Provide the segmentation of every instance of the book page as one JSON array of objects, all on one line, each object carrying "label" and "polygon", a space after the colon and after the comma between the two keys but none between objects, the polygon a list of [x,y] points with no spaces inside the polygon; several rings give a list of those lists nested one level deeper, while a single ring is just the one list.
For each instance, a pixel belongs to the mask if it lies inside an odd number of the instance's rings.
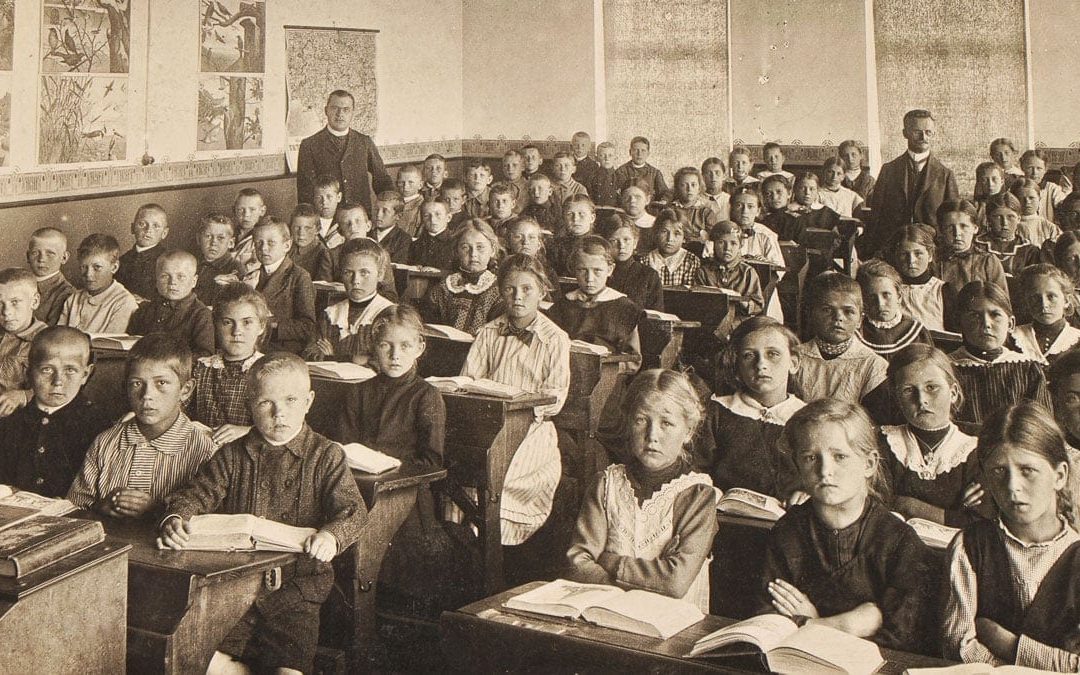
[{"label": "book page", "polygon": [[512,399],[523,395],[527,392],[519,387],[484,378],[472,380],[466,383],[462,388],[467,392],[507,399]]},{"label": "book page", "polygon": [[[735,512],[767,518],[772,515],[772,520],[778,519],[784,515],[786,511],[777,499],[769,495],[762,494],[745,488],[730,488],[717,505],[718,510],[729,512]],[[748,506],[751,510],[737,508],[740,504]],[[752,511],[764,512],[761,514],[756,514]]]},{"label": "book page", "polygon": [[375,377],[375,373],[371,368],[350,362],[324,361],[318,361],[316,362],[308,362],[309,371],[313,374],[349,380],[366,380]]},{"label": "book page", "polygon": [[0,504],[37,510],[40,515],[61,516],[76,510],[75,504],[65,499],[58,499],[45,497],[29,491],[20,490],[0,499]]},{"label": "book page", "polygon": [[448,325],[438,324],[425,324],[425,327],[433,333],[444,338],[459,342],[473,343],[475,340],[474,336],[467,332]]},{"label": "book page", "polygon": [[960,530],[955,528],[921,518],[912,518],[907,521],[926,545],[936,548],[945,548]]},{"label": "book page", "polygon": [[645,313],[648,318],[663,321],[677,322],[681,320],[677,315],[656,310],[646,308]]},{"label": "book page", "polygon": [[205,514],[193,516],[189,522],[189,533],[193,535],[207,536],[241,534],[251,537],[255,524],[256,516],[249,514]]},{"label": "book page", "polygon": [[[785,657],[801,655],[809,655],[826,664],[830,664],[853,675],[873,673],[884,661],[879,649],[874,643],[826,626],[809,623],[787,637],[768,657],[770,668],[780,671],[790,671],[797,668],[798,661]],[[785,667],[781,664],[790,664],[791,668]]]},{"label": "book page", "polygon": [[356,442],[342,445],[348,465],[352,468],[369,473],[377,474],[401,467],[401,461],[395,458]]},{"label": "book page", "polygon": [[582,340],[572,340],[570,344],[572,352],[576,352],[603,356],[611,353],[607,347],[595,344]]},{"label": "book page", "polygon": [[[643,590],[632,590],[615,597],[608,598],[600,605],[585,609],[581,616],[592,621],[592,610],[607,611],[649,626],[653,627],[662,639],[666,639],[703,619],[704,615],[693,603]],[[621,624],[617,623],[610,627],[623,628]],[[601,625],[610,625],[601,621],[595,621]]]},{"label": "book page", "polygon": [[576,617],[587,607],[602,604],[611,597],[624,594],[623,590],[612,586],[571,582],[560,578],[540,587],[514,597],[505,603],[506,608],[565,616],[566,612],[545,612],[543,608],[547,606],[552,608],[565,607],[572,608]]},{"label": "book page", "polygon": [[255,518],[252,534],[256,542],[256,547],[266,549],[263,543],[272,545],[274,550],[280,550],[302,552],[306,540],[312,535],[316,534],[317,530],[313,528],[293,526],[264,518]]},{"label": "book page", "polygon": [[695,656],[719,647],[740,642],[745,642],[756,646],[764,652],[770,651],[778,646],[797,629],[796,624],[786,617],[779,614],[765,614],[748,619],[716,631],[698,640],[689,656]]}]

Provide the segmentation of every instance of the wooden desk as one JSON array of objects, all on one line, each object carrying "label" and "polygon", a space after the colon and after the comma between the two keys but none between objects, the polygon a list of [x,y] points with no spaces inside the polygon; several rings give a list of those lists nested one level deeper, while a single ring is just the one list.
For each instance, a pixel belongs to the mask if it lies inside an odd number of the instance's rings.
[{"label": "wooden desk", "polygon": [[275,567],[290,568],[297,554],[274,552],[215,552],[158,550],[155,543],[157,532],[155,522],[102,519],[108,536],[131,546],[128,564],[127,672],[201,673],[205,671],[216,648],[255,600],[264,580],[264,572]]},{"label": "wooden desk", "polygon": [[347,295],[341,282],[334,282],[316,281],[314,285],[316,296],[316,316],[320,316],[323,311],[330,305],[345,299]]},{"label": "wooden desk", "polygon": [[426,345],[425,353],[419,359],[418,372],[423,377],[429,377],[434,376],[447,377],[460,375],[472,343],[464,341],[451,339],[435,333],[429,330],[424,330]]},{"label": "wooden desk", "polygon": [[126,647],[124,628],[127,611],[127,562],[128,546],[115,540],[108,540],[19,579],[0,579],[0,673],[48,673],[52,674],[119,673],[125,669]]},{"label": "wooden desk", "polygon": [[701,322],[681,320],[674,321],[647,316],[639,325],[639,334],[642,352],[642,369],[662,368],[669,369],[676,367],[682,350],[686,332],[702,328]]},{"label": "wooden desk", "polygon": [[397,290],[403,301],[415,304],[421,299],[425,297],[432,283],[435,283],[448,275],[446,271],[434,269],[411,269],[407,266],[403,266],[399,264],[393,264],[395,283]]},{"label": "wooden desk", "polygon": [[101,410],[101,414],[112,420],[117,420],[130,410],[124,385],[127,352],[93,348],[94,368],[83,390],[85,395]]},{"label": "wooden desk", "polygon": [[[724,626],[731,624],[735,620],[711,615],[667,640],[643,637],[632,633],[599,627],[587,623],[506,610],[500,605],[512,596],[539,586],[544,582],[533,582],[442,615],[440,622],[441,645],[449,667],[459,672],[581,673],[639,672],[646,673],[685,673],[744,672],[725,665],[719,660],[693,660],[685,658],[695,641]],[[943,660],[881,648],[887,663],[880,673],[901,673],[905,668],[953,665]]]}]

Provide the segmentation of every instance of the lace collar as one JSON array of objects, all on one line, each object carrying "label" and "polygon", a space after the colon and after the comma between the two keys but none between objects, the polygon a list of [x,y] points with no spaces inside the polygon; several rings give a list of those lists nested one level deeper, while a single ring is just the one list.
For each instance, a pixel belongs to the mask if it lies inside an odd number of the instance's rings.
[{"label": "lace collar", "polygon": [[[226,367],[226,363],[222,355],[218,353],[210,356],[200,358],[198,362],[209,368],[216,369],[222,369]],[[263,356],[262,352],[256,350],[253,354],[242,362],[241,367],[242,372],[246,372],[257,360]]]},{"label": "lace collar", "polygon": [[948,355],[956,366],[985,366],[994,364],[1016,362],[1029,362],[1034,361],[1029,356],[1011,350],[1006,348],[1000,355],[991,361],[987,361],[977,358],[968,352],[966,347],[961,347]]},{"label": "lace collar", "polygon": [[463,276],[460,272],[456,272],[447,276],[444,282],[447,289],[452,293],[458,294],[464,292],[474,295],[479,295],[486,291],[494,285],[497,279],[494,273],[488,270],[484,270],[476,283],[465,283]]},{"label": "lace collar", "polygon": [[755,400],[740,392],[724,396],[713,395],[711,399],[738,416],[762,421],[780,426],[784,426],[793,414],[805,406],[804,402],[793,394],[780,403],[771,407],[763,406]]},{"label": "lace collar", "polygon": [[881,430],[892,453],[903,466],[916,473],[924,480],[931,480],[950,471],[965,462],[977,444],[977,439],[964,433],[954,424],[950,424],[949,431],[928,459],[924,455],[917,439],[907,425],[897,426],[883,426]]}]

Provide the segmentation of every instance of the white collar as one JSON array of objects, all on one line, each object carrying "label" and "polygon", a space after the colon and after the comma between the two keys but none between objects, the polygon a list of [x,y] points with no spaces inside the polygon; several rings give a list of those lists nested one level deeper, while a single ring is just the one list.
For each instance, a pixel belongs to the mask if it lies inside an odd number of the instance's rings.
[{"label": "white collar", "polygon": [[339,138],[347,136],[349,133],[350,129],[346,129],[345,131],[340,132],[334,129],[328,124],[327,124],[325,128],[331,134]]},{"label": "white collar", "polygon": [[377,228],[373,228],[374,234],[375,232],[376,241],[381,243],[382,239],[390,233],[394,226],[390,226],[392,227],[381,230]]},{"label": "white collar", "polygon": [[932,462],[927,463],[919,444],[908,424],[897,426],[882,426],[881,430],[892,453],[901,464],[918,474],[924,480],[930,480],[950,471],[964,462],[975,448],[978,439],[964,433],[954,424],[950,424],[948,431],[933,455]]},{"label": "white collar", "polygon": [[453,293],[457,293],[466,292],[472,295],[478,295],[486,291],[493,286],[498,278],[489,270],[484,270],[475,284],[468,284],[464,283],[462,275],[459,271],[447,276],[444,282],[448,290]]},{"label": "white collar", "polygon": [[804,402],[792,393],[782,402],[771,407],[762,406],[759,402],[741,392],[732,394],[724,396],[713,395],[711,399],[726,408],[732,413],[743,417],[781,426],[785,425],[793,414],[805,406]]},{"label": "white collar", "polygon": [[916,153],[908,149],[907,153],[908,157],[918,165],[923,163],[927,161],[930,154],[929,150],[922,153]]},{"label": "white collar", "polygon": [[644,211],[641,216],[640,216],[634,221],[637,226],[642,229],[648,229],[654,226],[655,218],[656,217]]},{"label": "white collar", "polygon": [[[605,302],[618,299],[626,296],[625,294],[610,287],[606,287],[592,300],[595,302]],[[566,299],[575,302],[586,302],[588,299],[584,292],[579,289],[574,289],[565,295]]]},{"label": "white collar", "polygon": [[588,159],[589,155],[587,154],[585,155],[580,157],[574,156],[575,163],[580,162],[586,159]]},{"label": "white collar", "polygon": [[[219,352],[210,356],[199,358],[198,362],[209,368],[220,369],[224,368],[226,363],[223,357]],[[246,372],[257,360],[263,356],[262,352],[256,350],[254,353],[242,362],[241,367],[242,372]]]},{"label": "white collar", "polygon": [[858,168],[853,170],[849,170],[845,171],[845,176],[850,180],[855,180],[862,172],[861,166]]},{"label": "white collar", "polygon": [[144,247],[136,244],[135,246],[134,244],[134,249],[139,253],[147,251],[157,246],[157,244],[150,246]]},{"label": "white collar", "polygon": [[35,276],[35,282],[41,283],[53,278],[61,273],[59,269],[57,271],[41,277]]},{"label": "white collar", "polygon": [[986,361],[975,357],[969,353],[963,345],[960,348],[949,354],[950,359],[958,366],[986,366],[994,364],[1016,362],[1033,362],[1033,359],[1024,354],[1013,351],[1007,348],[996,358],[992,361]]},{"label": "white collar", "polygon": [[1071,541],[1076,541],[1080,536],[1064,519],[1059,516],[1062,528],[1056,535],[1047,541],[1030,543],[1024,542],[1013,534],[1003,520],[999,517],[998,522],[999,527],[1007,538],[1012,540],[1016,545],[1025,549],[1039,547],[1045,547],[1050,545],[1063,539],[1067,539]]},{"label": "white collar", "polygon": [[54,407],[44,405],[35,399],[34,402],[39,410],[49,416],[54,415],[58,411],[68,406],[74,400],[74,396],[70,401],[60,406]]},{"label": "white collar", "polygon": [[643,168],[647,166],[647,162],[639,164],[632,162],[631,163],[631,167],[636,168],[634,169],[639,169]]},{"label": "white collar", "polygon": [[284,262],[286,258],[284,257],[276,263],[270,265],[266,265],[262,267],[267,276],[269,276],[276,272]]},{"label": "white collar", "polygon": [[324,218],[321,216],[319,216],[319,220],[320,234],[324,237],[326,237],[331,229],[334,225],[334,218]]},{"label": "white collar", "polygon": [[376,292],[371,298],[369,303],[351,325],[349,321],[349,303],[348,299],[330,305],[324,311],[331,325],[336,327],[345,335],[353,335],[358,332],[360,326],[370,324],[381,311],[393,303]]},{"label": "white collar", "polygon": [[671,270],[678,268],[683,262],[688,252],[686,248],[681,248],[669,257],[665,257],[657,248],[650,252],[650,257],[656,256],[653,259],[657,261],[661,266]]},{"label": "white collar", "polygon": [[407,204],[422,198],[422,196],[418,191],[416,194],[410,197],[403,197],[403,201]]},{"label": "white collar", "polygon": [[438,236],[440,234],[448,229],[448,225],[443,227],[442,228],[436,232],[431,232],[425,229],[424,232],[425,233],[432,237]]}]

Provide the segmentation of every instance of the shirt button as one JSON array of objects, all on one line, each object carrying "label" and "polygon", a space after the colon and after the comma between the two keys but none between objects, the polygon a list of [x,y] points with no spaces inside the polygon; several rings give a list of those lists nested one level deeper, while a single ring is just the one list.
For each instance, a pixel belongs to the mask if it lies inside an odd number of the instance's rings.
[{"label": "shirt button", "polygon": [[43,447],[39,447],[36,451],[40,454],[44,454],[46,451],[47,450]]},{"label": "shirt button", "polygon": [[48,425],[49,423],[49,418],[45,417],[43,417],[41,423],[43,425]]},{"label": "shirt button", "polygon": [[269,488],[269,481],[265,479],[261,481],[261,487],[265,489]]},{"label": "shirt button", "polygon": [[284,482],[285,487],[287,488],[291,487],[292,483],[291,479],[289,479]]},{"label": "shirt button", "polygon": [[38,477],[34,481],[36,485],[42,485],[44,482],[44,478],[40,477]]}]

